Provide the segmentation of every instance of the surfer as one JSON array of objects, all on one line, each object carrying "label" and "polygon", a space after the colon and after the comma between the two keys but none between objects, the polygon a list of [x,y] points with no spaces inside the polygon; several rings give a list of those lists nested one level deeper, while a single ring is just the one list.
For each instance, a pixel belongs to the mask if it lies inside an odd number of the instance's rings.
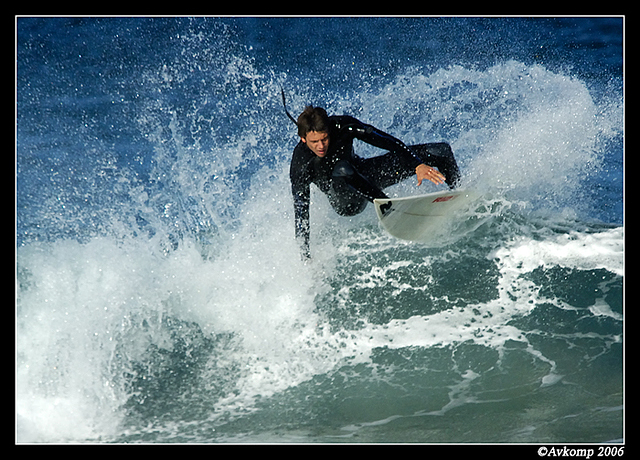
[{"label": "surfer", "polygon": [[[455,187],[461,175],[451,149],[447,143],[433,143],[408,146],[399,140],[350,116],[328,116],[324,108],[307,106],[296,121],[288,114],[298,127],[299,142],[294,150],[290,168],[290,177],[294,202],[295,224],[295,234],[301,245],[303,258],[310,259],[309,239],[310,235],[309,222],[310,184],[314,183],[327,196],[334,210],[341,216],[353,216],[363,211],[368,203],[377,198],[388,198],[381,190],[415,175],[419,186],[425,179],[437,184],[445,183],[451,188]],[[353,139],[358,139],[373,146],[386,150],[385,154],[371,158],[361,158],[354,154]]]}]

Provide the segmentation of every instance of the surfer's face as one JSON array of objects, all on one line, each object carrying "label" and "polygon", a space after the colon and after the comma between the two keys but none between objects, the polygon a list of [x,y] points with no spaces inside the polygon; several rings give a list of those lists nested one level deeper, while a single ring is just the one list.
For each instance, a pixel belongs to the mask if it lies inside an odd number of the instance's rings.
[{"label": "surfer's face", "polygon": [[306,137],[301,139],[309,148],[313,153],[322,158],[327,154],[329,143],[329,134],[326,132],[309,131],[306,135]]}]

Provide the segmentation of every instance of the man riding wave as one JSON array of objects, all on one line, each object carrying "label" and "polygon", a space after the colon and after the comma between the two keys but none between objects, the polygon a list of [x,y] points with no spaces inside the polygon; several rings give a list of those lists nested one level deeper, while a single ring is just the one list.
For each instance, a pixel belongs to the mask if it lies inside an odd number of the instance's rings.
[{"label": "man riding wave", "polygon": [[[300,243],[303,257],[310,258],[309,240],[310,236],[309,222],[310,184],[314,183],[327,196],[334,210],[341,216],[353,216],[363,211],[368,203],[377,198],[387,198],[382,189],[398,183],[416,174],[419,186],[425,179],[437,184],[446,183],[451,189],[456,186],[460,177],[459,169],[450,146],[446,143],[431,143],[407,146],[401,141],[350,116],[328,116],[324,108],[307,106],[296,122],[300,141],[294,150],[290,168],[290,177],[294,202],[295,224],[295,234]],[[354,154],[353,139],[358,139],[373,146],[386,150],[385,154],[376,157],[364,159]]]}]

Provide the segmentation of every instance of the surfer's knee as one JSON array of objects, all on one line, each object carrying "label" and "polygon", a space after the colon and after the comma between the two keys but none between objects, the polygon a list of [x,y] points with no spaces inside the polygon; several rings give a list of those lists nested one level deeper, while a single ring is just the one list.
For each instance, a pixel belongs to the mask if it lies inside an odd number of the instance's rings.
[{"label": "surfer's knee", "polygon": [[345,217],[349,217],[354,216],[363,212],[369,202],[365,199],[359,198],[357,199],[352,199],[348,201],[335,201],[331,203],[334,210],[338,215]]},{"label": "surfer's knee", "polygon": [[451,147],[449,143],[443,142],[439,142],[437,143],[427,144],[427,150],[432,154],[441,157],[449,158],[453,157],[453,152]]},{"label": "surfer's knee", "polygon": [[459,186],[460,180],[460,171],[451,147],[448,143],[443,142],[437,144],[437,148],[440,159],[438,167],[446,177],[446,182],[449,188],[453,189]]},{"label": "surfer's knee", "polygon": [[432,157],[453,157],[453,152],[451,146],[445,142],[438,142],[434,143],[430,143],[413,145],[410,146],[413,151],[419,156],[424,157],[424,159],[428,159]]},{"label": "surfer's knee", "polygon": [[352,165],[348,162],[344,160],[340,160],[336,165],[332,173],[333,178],[346,178],[353,177],[356,173],[356,172]]}]

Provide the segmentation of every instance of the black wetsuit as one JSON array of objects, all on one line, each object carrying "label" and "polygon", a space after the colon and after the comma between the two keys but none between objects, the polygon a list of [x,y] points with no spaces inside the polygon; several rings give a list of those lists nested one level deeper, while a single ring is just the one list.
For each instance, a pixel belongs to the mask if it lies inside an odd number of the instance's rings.
[{"label": "black wetsuit", "polygon": [[[459,179],[459,171],[451,149],[447,143],[420,144],[408,147],[399,140],[350,116],[330,116],[329,148],[326,155],[322,158],[314,154],[301,140],[294,150],[290,170],[290,175],[294,204],[296,237],[300,242],[304,256],[309,258],[309,220],[310,184],[314,183],[327,195],[332,206],[337,213],[344,216],[350,216],[362,212],[368,202],[376,198],[386,198],[383,189],[406,179],[415,174],[415,168],[421,163],[437,167],[445,176],[447,184],[453,189]],[[353,149],[354,138],[389,151],[381,156],[365,159],[355,156]]]}]

